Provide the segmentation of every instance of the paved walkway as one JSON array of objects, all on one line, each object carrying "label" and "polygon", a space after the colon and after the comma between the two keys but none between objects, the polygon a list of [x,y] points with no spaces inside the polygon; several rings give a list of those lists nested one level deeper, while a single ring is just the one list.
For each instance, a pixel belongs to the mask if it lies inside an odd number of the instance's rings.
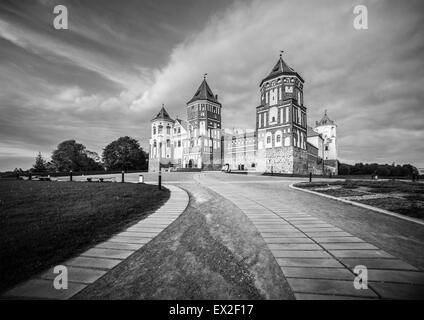
[{"label": "paved walkway", "polygon": [[[277,261],[295,294],[297,299],[424,299],[424,272],[401,260],[373,245],[349,233],[306,212],[302,212],[294,209],[295,205],[282,199],[277,199],[262,191],[231,184],[214,181],[207,181],[208,187],[234,203],[248,216],[261,234]],[[352,270],[359,265],[368,267],[368,290],[358,290],[354,288],[353,282],[355,275]]]},{"label": "paved walkway", "polygon": [[68,289],[64,290],[56,290],[53,285],[53,280],[58,275],[53,273],[53,268],[13,288],[4,294],[3,298],[47,299],[68,299],[75,295],[86,287],[100,278],[150,241],[177,218],[187,207],[189,200],[188,194],[180,188],[172,185],[165,185],[171,192],[169,200],[160,208],[146,218],[122,232],[88,250],[79,256],[64,262],[62,265],[66,266],[68,270]]}]

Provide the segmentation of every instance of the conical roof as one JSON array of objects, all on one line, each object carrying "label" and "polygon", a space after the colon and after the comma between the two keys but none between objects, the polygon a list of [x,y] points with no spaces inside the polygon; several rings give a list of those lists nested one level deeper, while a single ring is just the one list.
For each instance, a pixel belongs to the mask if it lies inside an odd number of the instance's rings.
[{"label": "conical roof", "polygon": [[161,120],[174,121],[170,116],[164,107],[164,105],[162,105],[162,107],[158,114],[157,115],[152,121],[157,120]]},{"label": "conical roof", "polygon": [[335,124],[335,122],[329,118],[327,114],[327,110],[326,109],[324,115],[321,120],[316,122],[316,126],[333,125]]},{"label": "conical roof", "polygon": [[200,86],[199,87],[191,100],[186,103],[189,104],[192,102],[199,100],[207,100],[215,103],[220,104],[210,88],[205,78],[204,78]]},{"label": "conical roof", "polygon": [[260,86],[266,81],[281,75],[295,75],[299,77],[302,81],[304,81],[302,77],[293,69],[287,65],[287,64],[283,59],[281,53],[279,59],[277,62],[267,77],[266,77],[261,81]]}]

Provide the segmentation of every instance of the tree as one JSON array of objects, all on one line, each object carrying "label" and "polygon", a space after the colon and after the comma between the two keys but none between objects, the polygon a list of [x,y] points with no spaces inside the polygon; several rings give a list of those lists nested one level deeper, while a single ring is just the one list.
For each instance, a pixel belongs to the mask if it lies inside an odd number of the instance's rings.
[{"label": "tree", "polygon": [[118,139],[112,142],[104,148],[102,156],[105,167],[109,170],[143,170],[147,169],[146,154],[140,146],[137,140],[127,136]]},{"label": "tree", "polygon": [[42,156],[41,152],[39,152],[35,159],[35,163],[32,168],[31,171],[38,172],[46,172],[47,170],[47,163],[45,159]]},{"label": "tree", "polygon": [[93,152],[86,150],[86,147],[82,144],[78,143],[74,140],[67,140],[62,142],[58,145],[57,149],[53,151],[52,158],[52,162],[57,171],[61,171],[60,172],[73,170],[74,171],[91,171],[102,170],[102,166],[94,160],[92,156]]}]

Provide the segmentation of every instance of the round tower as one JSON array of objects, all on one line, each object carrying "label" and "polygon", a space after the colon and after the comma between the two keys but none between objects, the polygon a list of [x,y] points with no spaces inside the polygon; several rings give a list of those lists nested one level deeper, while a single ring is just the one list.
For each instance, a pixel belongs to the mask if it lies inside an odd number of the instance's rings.
[{"label": "round tower", "polygon": [[338,174],[338,168],[337,161],[338,157],[337,146],[337,126],[335,122],[329,118],[327,114],[327,110],[326,109],[321,121],[316,121],[316,126],[313,130],[322,135],[324,144],[324,162],[326,171],[329,171],[333,174]]},{"label": "round tower", "polygon": [[163,104],[162,107],[156,117],[151,120],[151,137],[150,142],[149,171],[156,171],[160,170],[161,166],[167,166],[170,162],[172,163],[173,156],[172,141],[172,136],[174,121],[169,115],[165,109]]}]

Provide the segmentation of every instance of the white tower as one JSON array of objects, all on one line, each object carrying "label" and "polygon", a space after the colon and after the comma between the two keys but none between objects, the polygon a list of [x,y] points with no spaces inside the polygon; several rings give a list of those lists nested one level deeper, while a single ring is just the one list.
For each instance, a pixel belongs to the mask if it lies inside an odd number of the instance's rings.
[{"label": "white tower", "polygon": [[160,111],[157,115],[151,122],[151,138],[149,142],[150,144],[149,171],[157,171],[160,169],[160,165],[166,165],[173,162],[173,145],[172,136],[174,121],[169,115],[165,109],[163,105]]},{"label": "white tower", "polygon": [[337,126],[335,122],[329,118],[327,114],[327,110],[326,109],[324,115],[321,120],[316,122],[316,126],[313,130],[322,135],[324,142],[324,160],[325,165],[327,171],[328,170],[333,174],[338,174],[338,168],[337,161],[338,157],[337,146]]}]

